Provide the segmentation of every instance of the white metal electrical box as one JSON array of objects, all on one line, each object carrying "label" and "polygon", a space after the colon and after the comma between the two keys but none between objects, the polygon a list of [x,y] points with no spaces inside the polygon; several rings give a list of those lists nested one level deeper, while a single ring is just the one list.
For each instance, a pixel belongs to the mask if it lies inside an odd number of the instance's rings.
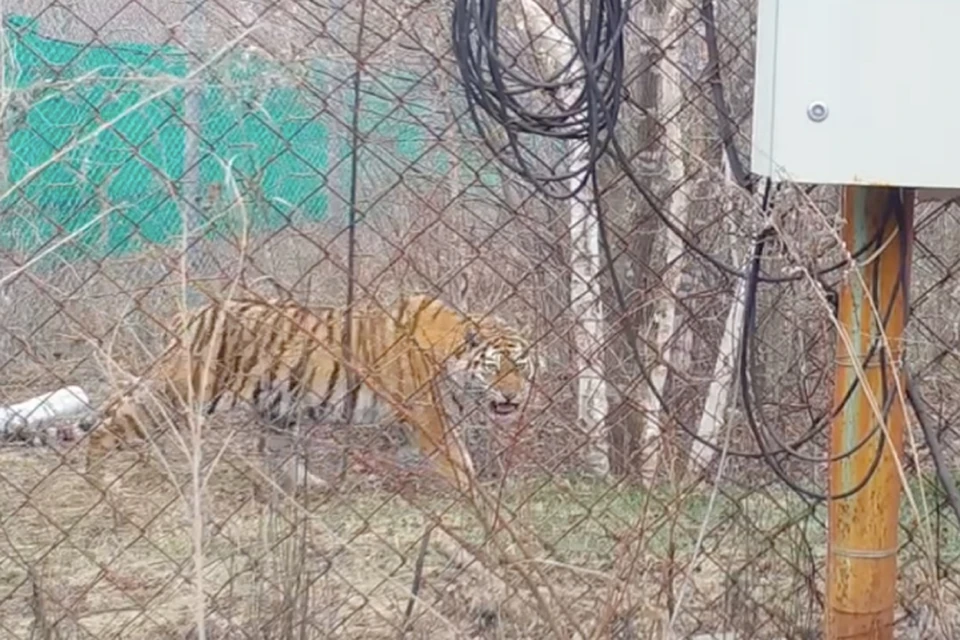
[{"label": "white metal electrical box", "polygon": [[752,154],[752,172],[775,179],[806,183],[878,185],[938,188],[960,188],[960,122],[960,0],[759,0]]}]

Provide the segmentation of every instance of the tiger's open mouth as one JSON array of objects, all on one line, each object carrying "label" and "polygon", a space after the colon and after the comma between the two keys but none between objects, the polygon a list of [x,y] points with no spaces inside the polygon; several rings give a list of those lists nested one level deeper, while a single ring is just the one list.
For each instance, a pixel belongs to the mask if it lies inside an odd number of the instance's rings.
[{"label": "tiger's open mouth", "polygon": [[519,407],[518,403],[510,402],[490,402],[490,410],[492,414],[497,417],[508,417],[515,413]]}]

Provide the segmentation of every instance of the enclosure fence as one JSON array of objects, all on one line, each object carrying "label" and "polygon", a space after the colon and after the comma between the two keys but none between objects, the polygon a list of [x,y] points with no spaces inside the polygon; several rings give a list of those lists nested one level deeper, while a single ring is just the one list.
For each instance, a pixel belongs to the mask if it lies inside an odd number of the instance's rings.
[{"label": "enclosure fence", "polygon": [[[776,454],[787,477],[813,492],[826,491],[826,430],[804,437],[833,407],[837,338],[832,296],[850,274],[840,236],[837,189],[783,184],[770,195],[748,179],[756,3],[743,0],[637,0],[628,6],[616,139],[625,163],[608,154],[597,162],[596,197],[552,198],[503,163],[471,116],[451,31],[453,3],[365,0],[15,0],[2,3],[0,128],[0,425],[0,638],[816,638],[822,629],[827,507],[787,486],[758,453],[743,410],[745,396],[772,447],[798,441],[804,458]],[[485,398],[450,425],[474,462],[476,486],[452,488],[398,420],[338,410],[280,434],[249,407],[159,415],[156,430],[107,458],[109,486],[92,482],[85,468],[90,434],[77,426],[153,375],[165,346],[183,334],[179,314],[241,298],[374,315],[413,293],[436,296],[458,314],[496,317],[528,341],[529,395],[509,421]],[[960,208],[928,201],[918,206],[906,356],[947,458],[954,465],[960,443],[960,323]],[[897,638],[960,638],[960,536],[913,418],[909,416],[900,538]],[[551,77],[561,68],[566,25],[555,2],[520,0],[498,5],[501,45],[525,77]],[[765,254],[744,376],[740,375],[745,301],[744,270],[764,229],[777,232]],[[525,149],[560,177],[575,160],[577,141],[540,139]],[[322,487],[289,487],[274,472],[302,461]],[[38,396],[56,391],[65,413],[43,422]],[[361,322],[353,351],[360,354],[378,338]],[[565,99],[545,91],[533,103]]]}]

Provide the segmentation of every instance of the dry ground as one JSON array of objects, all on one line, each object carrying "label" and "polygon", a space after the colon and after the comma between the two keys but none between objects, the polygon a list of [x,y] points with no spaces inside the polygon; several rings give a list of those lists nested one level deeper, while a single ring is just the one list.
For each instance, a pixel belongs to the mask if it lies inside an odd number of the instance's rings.
[{"label": "dry ground", "polygon": [[[174,454],[168,455],[176,477],[184,482],[182,497],[155,461],[138,465],[131,452],[115,460],[115,469],[134,464],[111,499],[123,516],[116,516],[94,488],[69,467],[82,468],[81,446],[62,454],[47,448],[5,447],[0,456],[0,638],[194,638],[200,602],[207,618],[207,638],[399,638],[426,512],[441,514],[456,532],[476,541],[479,531],[462,502],[400,480],[365,475],[353,464],[345,482],[328,496],[309,496],[306,505],[255,499],[254,473],[241,462],[251,451],[239,438],[217,465],[202,496],[203,532],[193,526],[189,476]],[[769,491],[722,495],[710,509],[708,487],[690,496],[646,495],[637,490],[544,476],[486,487],[500,495],[502,509],[528,535],[541,540],[532,557],[496,571],[507,576],[508,587],[492,592],[482,573],[459,567],[436,547],[427,554],[424,585],[408,638],[544,638],[559,630],[566,637],[588,636],[603,625],[605,638],[657,638],[671,608],[678,609],[679,638],[736,629],[742,638],[802,637],[803,629],[817,629],[820,612],[810,588],[823,554],[822,509],[806,510],[797,499]],[[913,603],[925,597],[922,563],[907,549],[904,591]],[[691,562],[703,519],[709,521],[695,563]],[[478,605],[492,601],[503,606],[493,615]],[[535,584],[545,604],[537,607],[529,585]],[[197,555],[196,536],[202,537],[202,555]],[[217,447],[207,444],[207,456],[212,459]]]}]

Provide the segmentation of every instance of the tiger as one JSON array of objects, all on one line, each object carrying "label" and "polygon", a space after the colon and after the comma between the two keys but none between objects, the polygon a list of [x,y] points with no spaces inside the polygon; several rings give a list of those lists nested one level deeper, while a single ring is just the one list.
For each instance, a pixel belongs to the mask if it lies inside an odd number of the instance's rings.
[{"label": "tiger", "polygon": [[[351,310],[350,349],[343,348],[346,307],[307,307],[296,302],[246,298],[210,302],[186,314],[175,326],[175,337],[142,382],[166,404],[182,407],[187,399],[208,416],[223,408],[246,402],[268,427],[289,431],[300,421],[328,421],[345,399],[352,404],[354,416],[371,422],[393,419],[406,426],[406,434],[424,458],[433,459],[441,476],[461,490],[470,487],[476,476],[473,461],[456,430],[450,428],[448,405],[459,415],[480,408],[495,425],[513,424],[529,397],[535,367],[529,340],[518,330],[497,319],[464,314],[435,296],[419,294],[402,297],[389,307],[370,306]],[[151,421],[145,414],[141,392],[123,391],[92,418],[81,421],[80,430],[87,434],[86,470],[94,480],[101,479],[104,460],[113,450],[146,437]],[[322,487],[325,482],[311,474],[299,460],[287,481]]]}]

